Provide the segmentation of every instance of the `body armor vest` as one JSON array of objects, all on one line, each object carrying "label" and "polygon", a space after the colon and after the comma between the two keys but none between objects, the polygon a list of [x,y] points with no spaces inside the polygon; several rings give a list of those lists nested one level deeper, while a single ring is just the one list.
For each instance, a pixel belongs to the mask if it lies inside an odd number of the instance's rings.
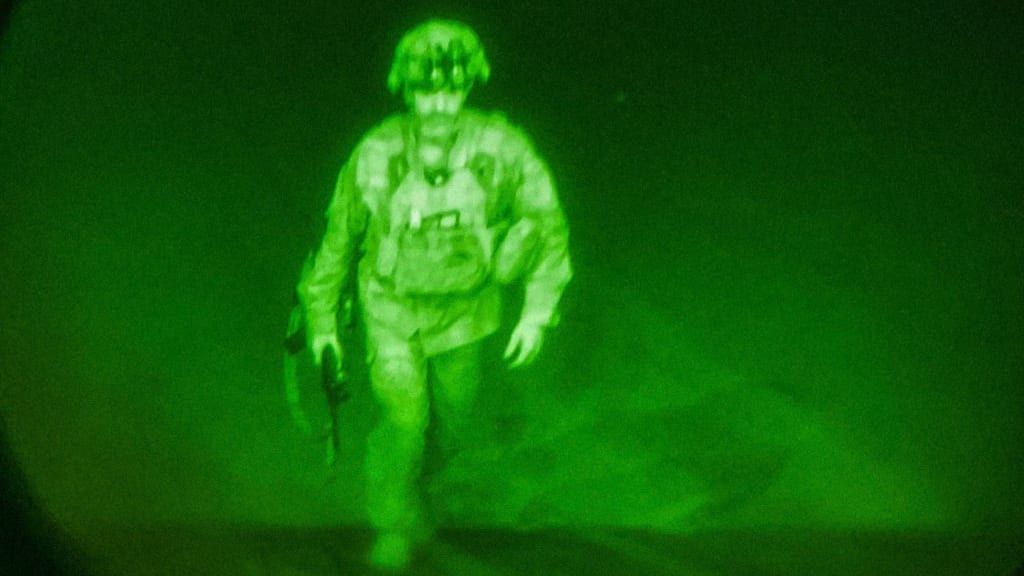
[{"label": "body armor vest", "polygon": [[507,228],[508,188],[494,173],[496,161],[490,155],[478,154],[466,159],[467,149],[456,155],[446,172],[428,172],[419,160],[411,139],[406,138],[406,152],[389,161],[390,181],[397,184],[378,207],[378,217],[382,226],[376,258],[375,273],[380,280],[392,284],[397,295],[428,296],[473,293],[486,282],[493,269],[492,257]]}]

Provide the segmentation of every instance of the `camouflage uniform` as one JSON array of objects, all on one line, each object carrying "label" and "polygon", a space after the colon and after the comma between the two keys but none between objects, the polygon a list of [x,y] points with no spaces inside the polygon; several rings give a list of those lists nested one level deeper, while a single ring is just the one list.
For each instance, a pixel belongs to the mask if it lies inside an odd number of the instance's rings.
[{"label": "camouflage uniform", "polygon": [[[371,522],[380,530],[409,530],[420,521],[417,484],[432,391],[443,441],[457,435],[479,383],[479,341],[498,330],[501,313],[500,284],[519,279],[525,284],[522,320],[550,327],[558,322],[557,304],[572,274],[568,252],[568,230],[549,172],[525,136],[498,114],[463,109],[457,120],[456,136],[450,149],[447,174],[432,182],[416,156],[410,116],[396,114],[365,136],[341,171],[327,214],[329,224],[314,263],[298,287],[311,334],[335,334],[340,290],[345,283],[350,258],[359,257],[357,274],[360,309],[367,332],[367,350],[373,391],[384,416],[369,438],[367,454],[368,511]],[[509,228],[529,230],[524,241],[511,246]]]}]

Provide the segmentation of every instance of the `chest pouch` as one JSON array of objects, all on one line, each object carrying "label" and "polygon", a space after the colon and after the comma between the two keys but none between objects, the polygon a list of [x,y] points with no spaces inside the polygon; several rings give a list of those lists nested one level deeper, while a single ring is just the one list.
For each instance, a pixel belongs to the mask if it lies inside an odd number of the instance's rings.
[{"label": "chest pouch", "polygon": [[438,295],[468,293],[480,287],[486,279],[488,272],[488,259],[481,239],[474,229],[467,227],[430,227],[426,228],[405,228],[398,234],[392,278],[397,292],[406,295]]}]

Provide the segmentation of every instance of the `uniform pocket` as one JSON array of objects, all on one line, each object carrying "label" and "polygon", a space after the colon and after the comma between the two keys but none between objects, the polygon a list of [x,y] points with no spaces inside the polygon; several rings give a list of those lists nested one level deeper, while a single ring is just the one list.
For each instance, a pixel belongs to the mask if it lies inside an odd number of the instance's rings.
[{"label": "uniform pocket", "polygon": [[504,284],[510,283],[521,277],[533,264],[539,248],[539,234],[536,226],[531,220],[521,219],[509,229],[495,255],[494,260],[495,279]]}]

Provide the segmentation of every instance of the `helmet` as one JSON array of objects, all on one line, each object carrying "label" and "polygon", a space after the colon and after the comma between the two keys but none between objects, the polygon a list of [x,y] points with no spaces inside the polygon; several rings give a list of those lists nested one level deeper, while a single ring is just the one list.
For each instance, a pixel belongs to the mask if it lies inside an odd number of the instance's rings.
[{"label": "helmet", "polygon": [[399,42],[388,78],[388,90],[395,95],[401,91],[407,98],[414,90],[434,91],[446,88],[467,91],[478,81],[484,83],[489,79],[490,67],[476,33],[466,25],[456,21],[431,19],[406,33]]}]

